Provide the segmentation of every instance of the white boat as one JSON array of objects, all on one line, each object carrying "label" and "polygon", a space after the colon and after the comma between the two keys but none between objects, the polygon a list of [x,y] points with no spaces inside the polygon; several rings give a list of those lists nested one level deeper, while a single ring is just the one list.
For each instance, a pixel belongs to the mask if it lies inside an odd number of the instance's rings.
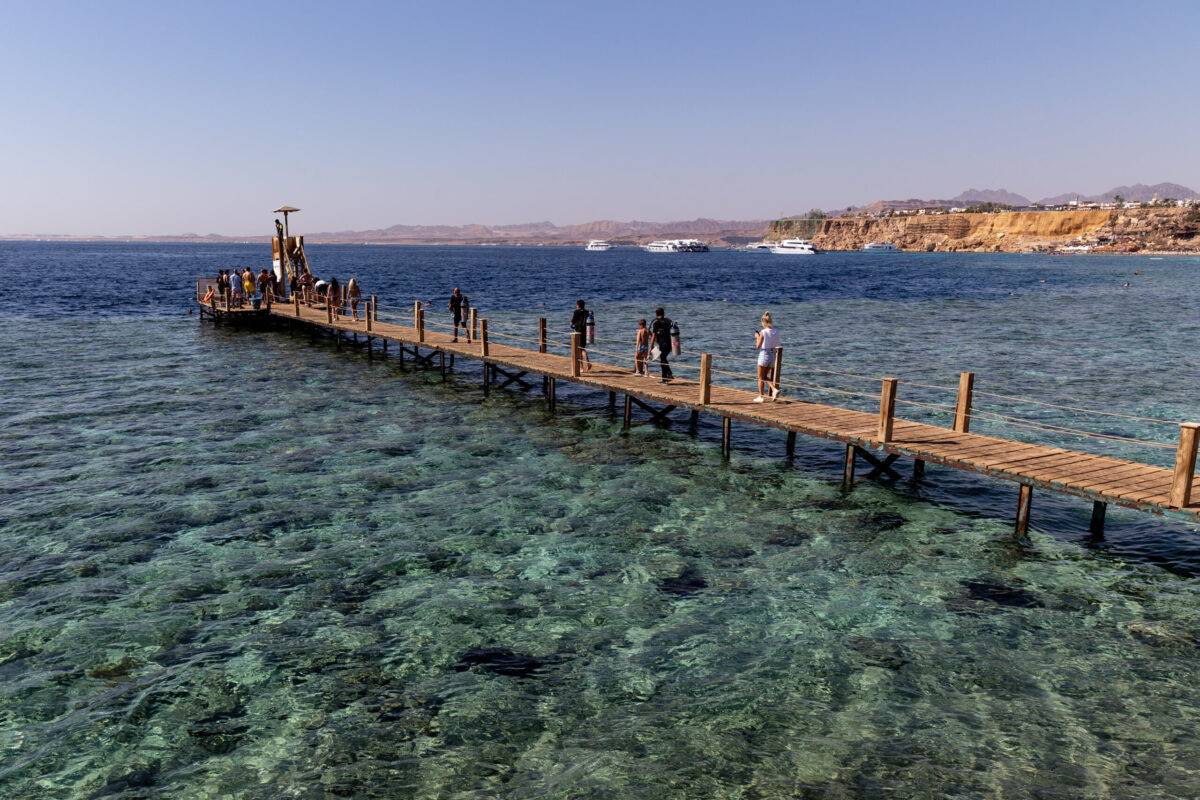
[{"label": "white boat", "polygon": [[818,253],[809,240],[803,239],[786,239],[771,248],[771,252],[775,254],[800,255],[813,255]]},{"label": "white boat", "polygon": [[584,250],[602,252],[611,250],[614,246],[605,240],[590,240]]},{"label": "white boat", "polygon": [[746,245],[744,249],[747,251],[770,251],[773,246],[770,242],[763,241],[753,242]]},{"label": "white boat", "polygon": [[659,253],[692,252],[709,252],[708,244],[696,239],[677,239],[673,240],[659,240],[651,242],[642,248],[648,252]]},{"label": "white boat", "polygon": [[893,243],[877,242],[870,242],[863,246],[863,251],[872,252],[884,252],[895,251],[898,249]]}]

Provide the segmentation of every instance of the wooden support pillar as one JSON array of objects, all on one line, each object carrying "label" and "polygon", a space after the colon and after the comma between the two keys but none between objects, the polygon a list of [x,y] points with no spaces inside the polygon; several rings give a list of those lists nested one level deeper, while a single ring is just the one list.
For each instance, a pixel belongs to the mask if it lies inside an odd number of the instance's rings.
[{"label": "wooden support pillar", "polygon": [[956,404],[955,416],[953,430],[962,433],[969,433],[973,395],[974,372],[960,372],[960,378]]},{"label": "wooden support pillar", "polygon": [[727,416],[722,416],[722,456],[726,459],[730,458],[731,446],[731,418]]},{"label": "wooden support pillar", "polygon": [[547,387],[548,391],[547,395],[548,403],[548,409],[551,414],[554,414],[556,410],[556,378],[552,376],[548,376],[547,383]]},{"label": "wooden support pillar", "polygon": [[794,459],[797,435],[795,431],[788,431],[786,441],[786,458],[790,461]]},{"label": "wooden support pillar", "polygon": [[1098,537],[1102,537],[1104,533],[1107,507],[1107,502],[1094,500],[1089,528],[1090,533],[1094,536]]},{"label": "wooden support pillar", "polygon": [[700,405],[705,405],[709,404],[711,395],[711,354],[707,353],[702,353],[700,357],[700,365],[699,392],[698,401]]},{"label": "wooden support pillar", "polygon": [[365,316],[365,323],[366,331],[371,332],[373,329],[372,308],[371,301],[368,301]]},{"label": "wooden support pillar", "polygon": [[1197,463],[1198,443],[1200,439],[1200,423],[1182,423],[1181,427],[1180,438],[1176,456],[1170,499],[1170,507],[1178,509],[1189,507],[1192,499],[1192,485]]},{"label": "wooden support pillar", "polygon": [[633,402],[630,395],[626,394],[624,399],[623,422],[623,430],[628,431],[631,426]]},{"label": "wooden support pillar", "polygon": [[327,323],[331,325],[333,321],[333,311],[331,303],[327,297],[326,301],[327,319]]},{"label": "wooden support pillar", "polygon": [[480,352],[483,357],[489,356],[488,326],[486,318],[479,321],[480,329],[479,339],[480,345]]},{"label": "wooden support pillar", "polygon": [[1032,494],[1032,485],[1022,483],[1019,487],[1019,491],[1014,533],[1017,538],[1024,538],[1027,534],[1031,508]]},{"label": "wooden support pillar", "polygon": [[470,310],[470,329],[468,332],[467,337],[468,343],[474,340],[478,340],[480,336],[479,329],[479,325],[478,310],[473,306]]},{"label": "wooden support pillar", "polygon": [[414,331],[418,330],[420,326],[419,322],[419,318],[421,310],[421,303],[419,300],[414,302],[413,311],[413,327]]},{"label": "wooden support pillar", "polygon": [[538,325],[538,339],[539,343],[538,350],[539,353],[547,353],[547,320],[544,318],[539,318]]},{"label": "wooden support pillar", "polygon": [[615,410],[616,400],[616,394],[617,394],[615,390],[610,390],[608,394],[609,404],[610,410]]},{"label": "wooden support pillar", "polygon": [[293,294],[294,309],[294,313],[297,318],[301,317],[300,304],[300,299],[299,294]]},{"label": "wooden support pillar", "polygon": [[689,433],[694,436],[698,433],[698,428],[700,413],[698,409],[692,409],[689,416]]},{"label": "wooden support pillar", "polygon": [[580,376],[580,333],[573,332],[571,338],[571,376],[577,378]]},{"label": "wooden support pillar", "polygon": [[382,354],[385,359],[387,358],[389,342],[387,338],[382,338]]},{"label": "wooden support pillar", "polygon": [[444,350],[440,350],[439,353],[440,368],[441,378],[444,382],[446,378],[446,354]]},{"label": "wooden support pillar", "polygon": [[843,491],[850,491],[853,487],[855,479],[855,471],[857,455],[857,447],[853,444],[847,444],[845,454],[842,487]]},{"label": "wooden support pillar", "polygon": [[885,377],[882,381],[878,437],[882,443],[890,442],[892,438],[895,409],[895,405],[897,385],[897,379],[890,377]]},{"label": "wooden support pillar", "polygon": [[490,368],[488,362],[483,362],[482,367],[484,396],[486,397],[490,395],[490,385],[491,381]]},{"label": "wooden support pillar", "polygon": [[398,356],[399,366],[402,371],[405,369],[405,348],[403,342],[398,342]]},{"label": "wooden support pillar", "polygon": [[425,312],[424,308],[418,307],[416,314],[416,320],[417,336],[418,342],[423,343],[425,342],[425,323],[424,325]]},{"label": "wooden support pillar", "polygon": [[776,347],[774,353],[774,359],[773,363],[771,381],[775,395],[782,389],[780,384],[782,367],[783,351],[783,347]]},{"label": "wooden support pillar", "polygon": [[915,459],[913,467],[913,480],[918,481],[922,480],[924,476],[926,463],[923,459]]},{"label": "wooden support pillar", "polygon": [[370,297],[370,311],[372,322],[378,322],[377,308],[378,304],[376,295],[372,294]]}]

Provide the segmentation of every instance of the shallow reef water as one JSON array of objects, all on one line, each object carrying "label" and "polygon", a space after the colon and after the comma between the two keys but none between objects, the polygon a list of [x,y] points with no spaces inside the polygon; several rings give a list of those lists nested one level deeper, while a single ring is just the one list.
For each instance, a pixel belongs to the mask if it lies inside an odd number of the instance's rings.
[{"label": "shallow reef water", "polygon": [[[449,379],[302,336],[201,326],[180,301],[194,272],[241,259],[239,248],[0,245],[0,268],[121,273],[141,264],[160,281],[132,299],[106,296],[86,310],[64,305],[63,293],[0,312],[7,362],[0,374],[0,796],[8,798],[965,798],[1200,797],[1200,619],[1194,525],[1113,509],[1105,542],[1086,539],[1087,503],[1037,494],[1030,542],[1011,539],[1012,486],[930,467],[925,484],[864,482],[848,495],[838,490],[837,447],[802,440],[793,464],[784,463],[779,433],[736,428],[733,459],[721,461],[717,426],[638,426],[625,436],[604,395],[565,387],[553,418],[535,392],[481,392],[478,365],[459,364]],[[1023,356],[987,344],[1016,309],[1059,309],[1049,328],[1091,327],[1081,343],[1121,337],[1095,306],[1120,295],[1104,276],[1132,269],[1133,260],[987,261],[971,270],[944,259],[876,262],[868,269],[906,273],[901,297],[922,329],[968,330],[963,303],[990,322],[986,336],[931,342],[864,301],[849,321],[853,289],[818,289],[869,267],[833,259],[783,293],[828,366],[854,365],[887,330],[904,369],[946,363],[952,379],[963,352],[977,353],[1017,389],[1066,398],[1060,378],[1079,348],[1060,349],[1031,326]],[[553,302],[575,294],[556,264],[610,286],[644,254],[587,274],[582,255],[411,248],[314,248],[314,254],[348,272],[357,258],[394,259],[361,271],[399,298],[419,265],[467,276],[494,291],[497,319],[545,312],[522,302],[540,285]],[[1196,399],[1148,362],[1174,338],[1151,326],[1137,342],[1126,336],[1104,369],[1076,373],[1098,398],[1136,414],[1187,415]],[[729,298],[708,296],[703,274],[680,304],[695,338],[734,343],[764,298],[723,278]],[[1130,316],[1158,322],[1154,297],[1195,293],[1184,264],[1167,261]],[[763,255],[712,253],[712,269],[752,274]],[[638,290],[607,297],[602,322],[641,307]],[[1052,292],[1012,272],[1063,276]],[[841,327],[848,346],[837,350],[823,335]],[[504,258],[515,260],[507,280],[491,272]]]}]

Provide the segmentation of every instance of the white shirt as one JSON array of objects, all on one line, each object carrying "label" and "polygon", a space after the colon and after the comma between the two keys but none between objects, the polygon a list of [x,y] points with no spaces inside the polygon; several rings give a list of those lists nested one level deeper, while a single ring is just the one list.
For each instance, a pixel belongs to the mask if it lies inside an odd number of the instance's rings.
[{"label": "white shirt", "polygon": [[764,327],[760,332],[762,338],[762,342],[760,346],[760,350],[769,351],[774,350],[780,346],[780,335],[777,329],[770,327],[768,328]]}]

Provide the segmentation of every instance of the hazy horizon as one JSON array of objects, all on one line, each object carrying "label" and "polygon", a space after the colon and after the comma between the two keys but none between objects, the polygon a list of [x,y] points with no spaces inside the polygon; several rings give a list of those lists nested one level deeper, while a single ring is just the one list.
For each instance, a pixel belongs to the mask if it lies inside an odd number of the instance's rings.
[{"label": "hazy horizon", "polygon": [[504,225],[549,220],[560,226],[600,220],[760,220],[887,199],[951,197],[968,188],[1006,189],[1035,199],[1067,191],[1100,192],[1120,184],[1171,182],[1200,186],[1200,170],[1184,132],[1199,127],[1188,66],[1200,8],[1190,4],[1018,3],[984,9],[947,3],[889,4],[866,2],[847,10],[813,4],[764,3],[736,10],[721,4],[606,4],[604,11],[549,4],[350,5],[336,9],[303,2],[269,12],[224,2],[200,7],[48,5],[9,7],[0,41],[0,65],[9,77],[0,92],[8,123],[0,134],[0,235],[251,235],[270,226],[271,209],[288,202],[304,209],[294,222],[303,231],[363,230],[394,225]]}]

